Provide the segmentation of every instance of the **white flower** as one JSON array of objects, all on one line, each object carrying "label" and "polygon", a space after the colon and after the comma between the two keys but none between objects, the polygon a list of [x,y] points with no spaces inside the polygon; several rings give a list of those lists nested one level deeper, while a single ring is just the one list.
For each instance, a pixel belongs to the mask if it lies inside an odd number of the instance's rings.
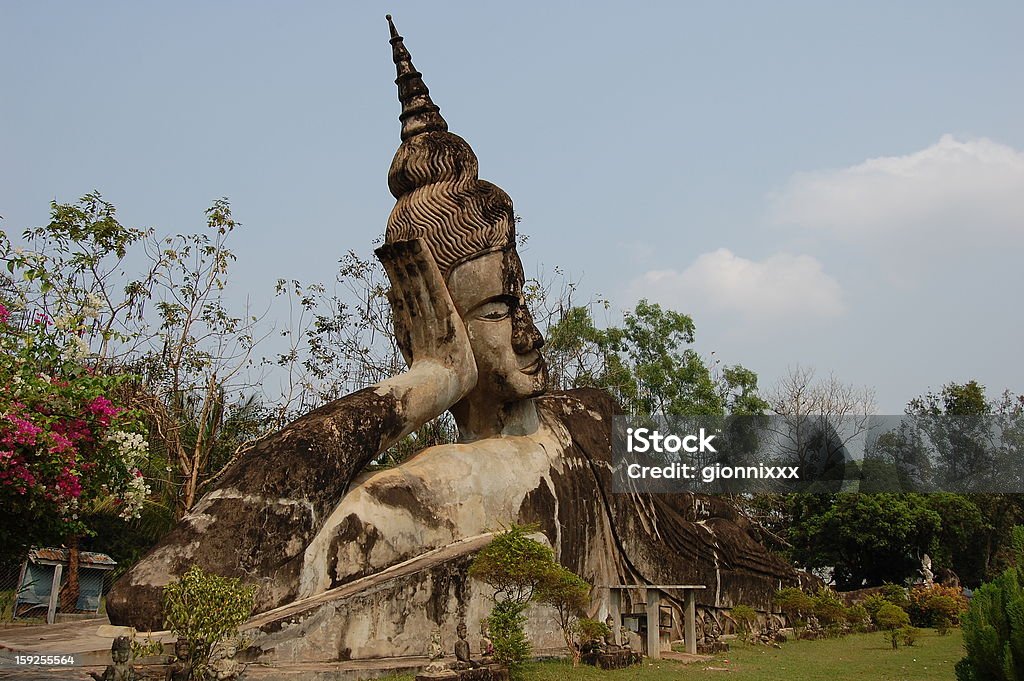
[{"label": "white flower", "polygon": [[121,518],[127,521],[134,518],[136,519],[141,517],[141,509],[145,501],[151,492],[151,488],[145,481],[144,477],[138,474],[137,468],[135,469],[121,497],[123,504],[119,514]]},{"label": "white flower", "polygon": [[98,296],[90,292],[83,301],[82,312],[83,317],[87,319],[94,319],[99,317],[100,310],[103,305],[103,300]]},{"label": "white flower", "polygon": [[118,453],[128,468],[135,468],[148,456],[148,443],[142,434],[133,432],[119,431],[112,431],[107,436],[107,440],[115,444],[118,449]]},{"label": "white flower", "polygon": [[91,354],[91,350],[87,341],[76,335],[72,335],[64,351],[64,356],[67,360],[74,361],[87,357]]}]

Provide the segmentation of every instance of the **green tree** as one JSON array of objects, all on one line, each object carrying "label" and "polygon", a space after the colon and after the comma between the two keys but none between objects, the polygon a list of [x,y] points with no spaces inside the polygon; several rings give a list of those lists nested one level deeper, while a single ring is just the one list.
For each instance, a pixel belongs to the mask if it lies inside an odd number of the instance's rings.
[{"label": "green tree", "polygon": [[813,609],[814,614],[822,625],[832,634],[836,633],[839,627],[846,619],[847,612],[843,601],[835,591],[824,587],[818,591],[812,599],[814,604]]},{"label": "green tree", "polygon": [[[989,398],[984,385],[972,380],[965,383],[948,383],[939,392],[930,392],[908,403],[907,412],[915,436],[928,441],[936,482],[945,490],[1016,487],[1023,485],[1019,462],[1024,456],[1024,396],[1006,392],[997,398]],[[1024,503],[1018,494],[972,492],[958,495],[937,495],[934,505],[943,515],[945,525],[938,549],[945,563],[952,567],[966,584],[975,585],[999,573],[1013,562],[1012,535],[1013,527],[1024,520]]]},{"label": "green tree", "polygon": [[889,639],[893,650],[897,649],[902,629],[910,626],[910,620],[908,615],[902,608],[890,603],[886,603],[879,609],[875,619],[879,627],[885,631]]},{"label": "green tree", "polygon": [[495,604],[487,620],[494,646],[496,659],[515,667],[529,656],[530,645],[523,628],[526,621],[524,610],[540,588],[550,576],[555,562],[552,550],[528,535],[536,528],[529,526],[513,525],[497,535],[478,553],[470,567],[469,575],[487,584],[492,588],[492,599]]},{"label": "green tree", "polygon": [[[551,606],[555,609],[566,646],[573,661],[574,667],[579,665],[583,644],[587,642],[580,627],[581,619],[590,602],[591,585],[571,571],[554,562],[549,568],[548,572],[538,589],[537,601]],[[588,623],[583,628],[590,633],[593,626]]]},{"label": "green tree", "polygon": [[1014,566],[1006,570],[992,582],[983,585],[975,591],[969,608],[962,621],[963,635],[967,656],[956,665],[956,676],[959,681],[1013,681],[1024,677],[1024,580],[1024,572]]},{"label": "green tree", "polygon": [[663,308],[659,305],[641,299],[632,310],[625,313],[622,325],[599,329],[595,324],[589,306],[570,307],[547,329],[545,351],[551,370],[552,382],[556,388],[597,387],[609,390],[630,414],[645,416],[660,414],[670,417],[716,416],[728,413],[747,415],[763,413],[768,404],[758,394],[756,373],[737,365],[718,370],[717,360],[710,366],[691,346],[695,340],[695,324],[690,316]]},{"label": "green tree", "polygon": [[205,678],[204,674],[217,645],[238,635],[238,627],[248,619],[253,609],[258,587],[251,585],[244,585],[240,579],[224,577],[209,573],[194,565],[178,579],[164,588],[165,617],[168,628],[179,636],[189,641],[194,678]]},{"label": "green tree", "polygon": [[590,584],[555,561],[551,549],[529,536],[536,528],[532,526],[513,525],[494,537],[491,542],[478,553],[470,568],[470,576],[491,585],[495,605],[487,620],[494,645],[496,659],[514,666],[528,658],[530,646],[523,629],[526,619],[523,613],[529,602],[534,600],[551,606],[555,609],[567,648],[576,666],[579,662],[584,638],[595,629],[592,624],[580,619],[589,604]]},{"label": "green tree", "polygon": [[942,522],[941,517],[927,506],[921,495],[843,493],[835,495],[794,495],[792,499],[792,526],[788,535],[793,546],[793,556],[797,563],[809,567],[834,567],[836,584],[843,589],[901,581],[917,573],[920,554],[931,552]]}]

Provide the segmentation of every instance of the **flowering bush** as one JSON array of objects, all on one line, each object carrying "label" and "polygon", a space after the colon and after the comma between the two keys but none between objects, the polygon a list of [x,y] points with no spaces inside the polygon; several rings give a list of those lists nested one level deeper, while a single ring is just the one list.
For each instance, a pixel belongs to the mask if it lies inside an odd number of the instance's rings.
[{"label": "flowering bush", "polygon": [[907,610],[913,624],[918,627],[946,627],[959,625],[960,617],[967,611],[969,603],[960,588],[935,584],[930,586],[921,586],[913,588],[910,592]]},{"label": "flowering bush", "polygon": [[122,518],[135,518],[149,490],[139,468],[148,451],[140,423],[132,413],[117,406],[112,398],[122,378],[102,375],[82,360],[89,347],[82,338],[85,316],[63,318],[56,323],[43,313],[27,316],[8,302],[0,300],[0,503],[6,526],[0,533],[0,543],[7,549],[89,534],[79,515],[98,503],[116,503]]}]

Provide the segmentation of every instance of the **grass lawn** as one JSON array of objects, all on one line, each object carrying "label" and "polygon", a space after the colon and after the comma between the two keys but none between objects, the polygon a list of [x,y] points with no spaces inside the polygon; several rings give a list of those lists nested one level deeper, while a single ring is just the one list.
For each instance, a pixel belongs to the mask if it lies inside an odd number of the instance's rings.
[{"label": "grass lawn", "polygon": [[[927,681],[954,681],[953,667],[964,655],[960,630],[955,630],[948,636],[939,636],[932,630],[923,630],[915,646],[894,651],[882,633],[852,635],[839,639],[791,642],[778,649],[732,643],[733,650],[706,663],[683,664],[666,661],[645,661],[642,667],[606,672],[589,667],[573,669],[569,661],[528,664],[524,670],[523,681],[684,681],[700,679],[720,679],[734,681]],[[413,681],[413,676],[388,677],[389,681]]]},{"label": "grass lawn", "polygon": [[913,647],[894,650],[882,633],[852,635],[839,639],[791,642],[778,649],[732,643],[733,650],[711,662],[685,665],[664,661],[645,661],[644,666],[604,673],[592,668],[573,669],[569,663],[538,663],[527,666],[525,681],[561,681],[565,679],[624,681],[684,681],[692,679],[728,679],[732,681],[944,681],[955,680],[953,667],[964,655],[960,630],[955,630],[948,636],[939,636],[932,630],[922,630],[920,638]]}]

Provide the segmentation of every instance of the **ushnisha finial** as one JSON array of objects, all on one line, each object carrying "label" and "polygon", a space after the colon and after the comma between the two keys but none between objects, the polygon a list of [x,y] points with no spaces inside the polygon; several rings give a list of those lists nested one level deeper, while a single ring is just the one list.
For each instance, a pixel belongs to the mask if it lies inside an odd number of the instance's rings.
[{"label": "ushnisha finial", "polygon": [[410,53],[404,45],[404,39],[398,32],[390,15],[386,15],[391,35],[390,41],[393,51],[393,60],[396,66],[397,74],[396,83],[402,108],[399,118],[402,124],[401,139],[404,141],[418,134],[433,131],[448,131],[448,125],[439,112],[439,108],[431,100],[427,86],[423,82],[421,73],[416,70],[412,62]]}]

